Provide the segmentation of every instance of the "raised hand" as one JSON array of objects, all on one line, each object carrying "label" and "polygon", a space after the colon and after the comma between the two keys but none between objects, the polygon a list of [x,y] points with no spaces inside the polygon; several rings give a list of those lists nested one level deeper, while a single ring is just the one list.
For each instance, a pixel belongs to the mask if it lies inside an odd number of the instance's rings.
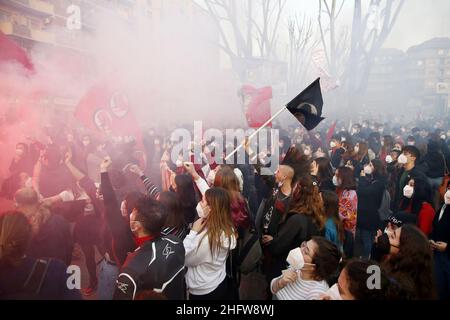
[{"label": "raised hand", "polygon": [[107,172],[108,170],[111,166],[112,165],[112,161],[110,157],[105,157],[101,163],[100,166],[101,172]]}]

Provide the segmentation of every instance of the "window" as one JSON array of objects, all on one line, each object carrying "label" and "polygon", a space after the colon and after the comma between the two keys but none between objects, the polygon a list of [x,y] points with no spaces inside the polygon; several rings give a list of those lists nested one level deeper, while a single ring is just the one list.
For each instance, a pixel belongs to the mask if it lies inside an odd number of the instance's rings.
[{"label": "window", "polygon": [[439,60],[437,59],[427,59],[426,62],[427,65],[430,66],[436,66],[438,64]]},{"label": "window", "polygon": [[427,77],[428,76],[437,76],[438,74],[438,70],[436,69],[427,69],[425,73]]},{"label": "window", "polygon": [[29,27],[36,30],[40,30],[41,29],[41,25],[40,21],[36,19],[30,18],[29,21]]},{"label": "window", "polygon": [[436,83],[432,80],[426,80],[425,83],[425,88],[428,89],[434,89],[436,87]]},{"label": "window", "polygon": [[0,10],[0,22],[5,21],[9,21],[10,19],[10,14],[8,12]]},{"label": "window", "polygon": [[418,60],[417,62],[417,66],[423,66],[424,62],[423,60]]},{"label": "window", "polygon": [[439,49],[438,51],[438,55],[444,55],[445,52],[444,49]]}]

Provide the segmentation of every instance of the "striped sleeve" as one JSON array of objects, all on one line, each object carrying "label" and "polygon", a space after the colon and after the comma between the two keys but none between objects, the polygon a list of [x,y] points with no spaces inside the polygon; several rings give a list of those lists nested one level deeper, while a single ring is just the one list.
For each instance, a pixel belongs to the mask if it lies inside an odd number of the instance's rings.
[{"label": "striped sleeve", "polygon": [[325,293],[328,289],[328,285],[323,281],[312,281],[298,280],[293,283],[288,284],[288,285],[276,293],[276,297],[280,300],[314,300],[319,298],[321,294]]},{"label": "striped sleeve", "polygon": [[153,184],[149,178],[144,175],[140,177],[143,182],[144,186],[147,191],[148,195],[153,197],[157,199],[159,199],[160,193],[159,189]]}]

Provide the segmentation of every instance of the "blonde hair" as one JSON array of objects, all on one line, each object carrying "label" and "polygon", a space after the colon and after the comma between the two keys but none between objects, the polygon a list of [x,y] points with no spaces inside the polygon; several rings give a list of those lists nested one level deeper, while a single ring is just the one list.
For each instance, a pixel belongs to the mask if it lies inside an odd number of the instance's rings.
[{"label": "blonde hair", "polygon": [[28,219],[32,226],[32,231],[35,235],[39,229],[41,225],[45,223],[51,215],[51,213],[48,206],[40,202],[37,192],[32,188],[22,188],[17,191],[14,198],[18,206],[18,210],[23,212]]}]

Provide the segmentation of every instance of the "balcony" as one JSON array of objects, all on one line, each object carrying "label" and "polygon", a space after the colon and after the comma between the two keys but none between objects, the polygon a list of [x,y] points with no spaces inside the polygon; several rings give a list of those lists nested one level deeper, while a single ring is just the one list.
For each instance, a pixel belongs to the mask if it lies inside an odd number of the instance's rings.
[{"label": "balcony", "polygon": [[5,22],[0,22],[0,30],[4,33],[8,35],[12,35],[25,38],[31,38],[31,33],[30,29],[26,26],[25,25],[21,25],[7,21],[3,21]]},{"label": "balcony", "polygon": [[17,9],[24,13],[28,13],[33,15],[48,16],[54,15],[54,8],[53,4],[39,0],[4,0],[3,4]]},{"label": "balcony", "polygon": [[0,22],[0,30],[5,34],[27,39],[39,42],[50,44],[54,44],[54,34],[41,30],[31,29],[26,26],[17,24],[10,22]]},{"label": "balcony", "polygon": [[49,44],[54,44],[55,40],[54,36],[52,33],[40,30],[31,29],[31,38],[35,41],[36,41]]},{"label": "balcony", "polygon": [[4,34],[8,35],[12,35],[13,33],[13,26],[11,22],[7,21],[2,21],[4,22],[0,22],[0,29]]}]

